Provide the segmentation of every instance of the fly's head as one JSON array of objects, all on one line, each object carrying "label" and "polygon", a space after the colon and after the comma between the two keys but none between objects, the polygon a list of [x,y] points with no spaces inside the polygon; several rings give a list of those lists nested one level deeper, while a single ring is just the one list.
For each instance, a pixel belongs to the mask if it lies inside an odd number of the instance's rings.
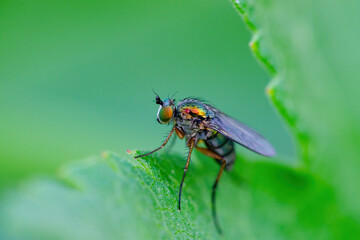
[{"label": "fly's head", "polygon": [[175,113],[175,102],[173,99],[169,98],[162,100],[160,98],[157,94],[156,96],[156,104],[160,105],[158,110],[157,117],[157,121],[162,124],[169,124],[174,117]]}]

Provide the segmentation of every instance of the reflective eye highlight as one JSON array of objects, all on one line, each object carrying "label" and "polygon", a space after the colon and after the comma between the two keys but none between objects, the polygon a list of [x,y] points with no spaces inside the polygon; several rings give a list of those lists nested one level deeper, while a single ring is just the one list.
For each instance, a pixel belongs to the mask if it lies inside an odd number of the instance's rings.
[{"label": "reflective eye highlight", "polygon": [[173,108],[170,106],[164,106],[166,107],[161,107],[159,110],[158,115],[158,119],[159,119],[161,123],[167,123],[172,119],[173,113]]}]

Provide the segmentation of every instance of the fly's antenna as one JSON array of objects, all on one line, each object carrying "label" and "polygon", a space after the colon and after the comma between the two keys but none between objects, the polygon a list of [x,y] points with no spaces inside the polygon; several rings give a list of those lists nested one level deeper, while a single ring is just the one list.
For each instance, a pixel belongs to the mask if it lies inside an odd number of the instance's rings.
[{"label": "fly's antenna", "polygon": [[154,91],[153,87],[152,89],[153,93],[158,96],[158,94]]},{"label": "fly's antenna", "polygon": [[172,95],[171,100],[172,98],[175,102],[174,96],[175,98],[175,95],[179,92],[177,91]]},{"label": "fly's antenna", "polygon": [[155,92],[153,88],[152,89],[153,92],[156,96],[156,104],[158,104],[162,106],[163,105],[163,101],[160,99],[159,95]]}]

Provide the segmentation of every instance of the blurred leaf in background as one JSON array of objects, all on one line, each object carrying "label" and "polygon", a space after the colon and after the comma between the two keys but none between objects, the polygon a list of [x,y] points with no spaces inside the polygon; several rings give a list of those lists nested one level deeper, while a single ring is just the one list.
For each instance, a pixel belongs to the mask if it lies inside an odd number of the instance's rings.
[{"label": "blurred leaf in background", "polygon": [[[168,129],[155,122],[157,107],[154,103],[153,87],[162,97],[177,92],[176,98],[180,99],[189,96],[197,96],[208,100],[224,111],[250,125],[270,139],[280,154],[293,155],[292,145],[287,134],[263,93],[268,78],[252,57],[248,45],[250,35],[230,3],[221,0],[211,1],[196,0],[188,1],[47,1],[11,1],[5,0],[0,3],[0,182],[0,189],[9,186],[33,172],[53,172],[61,163],[110,149],[120,152],[130,149],[151,149],[161,142]],[[178,151],[183,149],[183,143],[177,143]]]}]

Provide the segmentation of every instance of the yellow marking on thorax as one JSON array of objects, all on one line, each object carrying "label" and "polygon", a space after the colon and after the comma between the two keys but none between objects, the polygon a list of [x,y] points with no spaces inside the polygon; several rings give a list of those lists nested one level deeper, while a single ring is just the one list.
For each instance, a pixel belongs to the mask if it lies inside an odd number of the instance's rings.
[{"label": "yellow marking on thorax", "polygon": [[206,111],[205,111],[202,109],[195,106],[186,106],[181,109],[181,112],[185,114],[189,114],[191,113],[201,116],[206,116]]}]

